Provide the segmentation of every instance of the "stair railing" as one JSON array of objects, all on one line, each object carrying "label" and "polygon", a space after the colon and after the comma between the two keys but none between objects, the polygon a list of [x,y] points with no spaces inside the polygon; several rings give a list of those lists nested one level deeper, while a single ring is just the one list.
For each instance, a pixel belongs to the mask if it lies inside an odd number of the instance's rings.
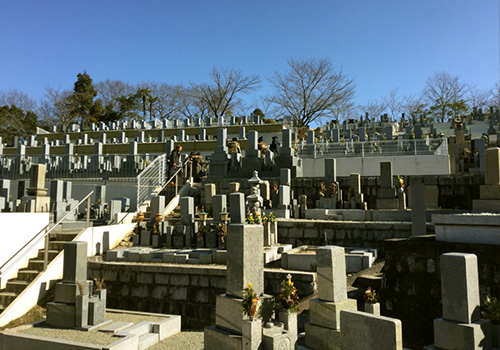
[{"label": "stair railing", "polygon": [[[42,271],[46,270],[48,265],[49,235],[53,230],[85,201],[87,201],[86,224],[85,228],[89,228],[90,218],[90,196],[95,192],[93,190],[67,213],[54,225],[49,229],[50,223],[43,228],[29,241],[21,248],[8,260],[0,267],[0,285],[1,287],[1,282],[6,273],[22,259],[31,252],[33,248],[43,239],[45,240],[44,245],[44,262]],[[24,249],[31,244],[31,248],[23,252]],[[13,263],[9,265],[10,261]]]}]

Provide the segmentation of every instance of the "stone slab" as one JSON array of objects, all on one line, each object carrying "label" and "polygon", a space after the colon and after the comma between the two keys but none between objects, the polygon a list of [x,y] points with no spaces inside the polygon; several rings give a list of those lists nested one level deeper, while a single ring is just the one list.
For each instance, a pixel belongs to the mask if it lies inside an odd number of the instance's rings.
[{"label": "stone slab", "polygon": [[491,331],[491,325],[489,321],[482,319],[474,323],[468,324],[458,323],[440,319],[434,319],[434,347],[444,349],[467,350],[491,349],[491,339],[490,335]]},{"label": "stone slab", "polygon": [[341,311],[341,349],[348,349],[393,350],[403,350],[402,329],[402,324],[400,320],[382,316],[377,316],[362,312],[354,311]]},{"label": "stone slab", "polygon": [[129,335],[134,334],[139,335],[145,333],[150,333],[153,329],[153,323],[148,321],[143,321],[139,323],[126,329],[116,333],[116,336],[120,336],[125,337]]},{"label": "stone slab", "polygon": [[110,333],[116,333],[126,329],[127,328],[133,326],[134,323],[132,322],[117,322],[113,323],[98,330],[101,332]]},{"label": "stone slab", "polygon": [[218,328],[214,325],[212,325],[204,328],[204,348],[207,349],[232,350],[242,350],[242,336],[234,334],[225,330]]},{"label": "stone slab", "polygon": [[316,249],[317,278],[318,290],[318,298],[327,301],[335,302],[347,299],[346,274],[344,248],[335,246],[324,246]]},{"label": "stone slab", "polygon": [[163,320],[154,324],[153,325],[153,332],[159,334],[159,340],[162,340],[170,336],[181,332],[181,316],[177,315],[170,315]]},{"label": "stone slab", "polygon": [[340,331],[311,324],[305,324],[305,344],[308,349],[317,350],[341,350],[341,339]]},{"label": "stone slab", "polygon": [[471,323],[479,320],[481,316],[480,309],[479,284],[477,258],[475,254],[455,253],[447,253],[440,256],[441,283],[443,314],[443,318],[446,320],[463,323]]},{"label": "stone slab", "polygon": [[348,310],[357,311],[357,301],[354,299],[346,299],[341,301],[335,302],[322,301],[318,299],[311,299],[310,302],[310,320],[311,324],[312,324],[332,329],[340,330],[340,311],[344,310]]},{"label": "stone slab", "polygon": [[241,304],[243,299],[228,295],[224,294],[216,296],[216,311],[215,322],[216,326],[240,335],[242,332],[243,312],[241,308]]},{"label": "stone slab", "polygon": [[451,215],[433,215],[432,220],[435,224],[436,241],[440,241],[464,243],[489,244],[500,245],[500,215],[496,214],[486,214]]}]

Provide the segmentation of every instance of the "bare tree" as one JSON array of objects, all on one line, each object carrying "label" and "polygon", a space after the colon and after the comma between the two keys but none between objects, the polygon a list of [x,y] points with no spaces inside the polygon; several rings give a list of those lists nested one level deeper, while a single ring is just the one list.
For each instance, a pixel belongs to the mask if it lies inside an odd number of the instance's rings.
[{"label": "bare tree", "polygon": [[396,89],[391,90],[388,96],[382,98],[386,107],[389,111],[390,115],[393,120],[396,120],[402,111],[402,103],[401,98],[398,94],[399,88],[394,88]]},{"label": "bare tree", "polygon": [[425,98],[422,94],[419,95],[413,94],[407,96],[405,95],[402,100],[401,107],[401,112],[409,116],[424,113],[427,106],[428,105],[424,102]]},{"label": "bare tree", "polygon": [[64,130],[67,130],[70,124],[76,122],[74,114],[70,113],[73,108],[70,101],[73,91],[71,90],[63,90],[63,91],[46,86],[45,91],[45,96],[40,105],[39,112],[40,118],[45,125],[50,125],[63,126]]},{"label": "bare tree", "polygon": [[437,117],[439,121],[444,122],[449,117],[456,114],[458,110],[462,110],[464,103],[463,99],[467,91],[467,85],[461,80],[459,76],[453,76],[446,72],[435,73],[427,79],[425,86],[424,93],[427,99],[427,103],[429,104],[431,113]]},{"label": "bare tree", "polygon": [[199,86],[192,83],[190,87],[185,87],[182,85],[177,85],[175,88],[177,98],[176,99],[176,109],[178,113],[182,116],[191,120],[197,117],[203,118],[208,115],[209,111],[209,105],[207,101],[202,98],[202,94]]},{"label": "bare tree", "polygon": [[33,99],[27,94],[15,89],[7,92],[0,92],[0,106],[4,106],[6,105],[10,106],[14,105],[22,110],[26,112],[29,111],[36,111],[37,107],[37,102]]},{"label": "bare tree", "polygon": [[319,59],[315,58],[299,59],[291,58],[287,61],[291,69],[285,73],[275,72],[274,77],[269,80],[275,87],[274,102],[280,107],[282,114],[291,115],[296,126],[306,126],[314,122],[319,121],[330,113],[330,109],[336,105],[341,105],[345,101],[349,101],[353,99],[355,86],[354,79],[349,78],[340,70],[335,70],[330,59]]},{"label": "bare tree", "polygon": [[244,76],[242,71],[230,70],[221,71],[214,67],[210,73],[210,77],[213,83],[209,84],[201,84],[197,86],[199,91],[201,100],[208,105],[208,109],[211,114],[216,117],[222,116],[233,107],[237,93],[248,93],[257,90],[260,86],[261,79],[257,76]]},{"label": "bare tree", "polygon": [[97,91],[97,98],[102,100],[104,107],[119,113],[120,108],[118,100],[121,96],[126,96],[132,94],[137,90],[136,86],[131,85],[120,80],[113,80],[107,79],[104,81],[98,82],[94,84],[95,88]]},{"label": "bare tree", "polygon": [[370,120],[372,120],[383,114],[386,108],[386,106],[384,102],[379,100],[369,100],[366,105],[359,106],[359,109],[365,113],[368,113]]},{"label": "bare tree", "polygon": [[470,110],[474,107],[481,108],[488,106],[488,102],[489,102],[491,98],[492,90],[480,90],[476,85],[470,84],[467,87],[466,97]]},{"label": "bare tree", "polygon": [[495,86],[491,91],[489,104],[499,109],[500,109],[500,82],[496,82]]},{"label": "bare tree", "polygon": [[155,102],[151,104],[152,109],[151,114],[155,117],[166,119],[172,119],[177,113],[177,102],[178,94],[175,86],[164,83],[155,82],[151,82],[146,84],[151,90],[151,96],[155,98]]}]

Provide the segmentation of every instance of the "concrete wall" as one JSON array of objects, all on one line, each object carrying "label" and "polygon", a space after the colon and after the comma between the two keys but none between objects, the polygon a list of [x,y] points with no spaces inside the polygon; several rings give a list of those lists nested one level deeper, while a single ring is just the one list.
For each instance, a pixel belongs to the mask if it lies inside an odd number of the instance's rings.
[{"label": "concrete wall", "polygon": [[[49,223],[49,213],[0,213],[0,223],[1,231],[0,236],[2,240],[2,244],[0,244],[0,266],[4,265],[10,258]],[[4,273],[7,267],[12,267],[2,278],[0,288],[4,287],[7,280],[17,275],[17,270],[22,267],[26,267],[28,263],[29,258],[35,257],[38,253],[38,248],[43,247],[44,240],[39,243],[34,245],[34,249],[32,253],[28,255],[18,262],[11,262],[5,267],[0,270]]]},{"label": "concrete wall", "polygon": [[[362,176],[380,176],[380,162],[391,161],[393,166],[393,173],[401,175],[437,175],[450,174],[449,155],[418,155],[416,156],[395,156],[373,157],[354,157],[336,158],[337,168],[337,176],[348,176],[352,173],[358,173]],[[314,159],[303,159],[303,173],[304,177],[324,177],[324,158],[318,158]]]},{"label": "concrete wall", "polygon": [[[215,323],[215,305],[216,295],[225,293],[225,282],[226,270],[225,266],[191,266],[159,264],[134,263],[88,262],[88,279],[99,278],[104,278],[107,291],[107,306],[110,308],[182,315],[182,328],[199,329]],[[280,284],[290,272],[300,297],[312,294],[316,283],[316,274],[308,272],[265,270],[265,293],[275,295],[280,294]]]},{"label": "concrete wall", "polygon": [[481,244],[474,244],[437,242],[434,235],[408,239],[394,239],[385,242],[385,255],[384,278],[382,287],[378,294],[381,305],[381,313],[385,316],[397,318],[402,320],[404,345],[409,348],[416,349],[433,343],[433,319],[442,317],[440,262],[440,256],[445,253],[453,252],[472,253],[478,256],[478,266],[481,303],[483,306],[487,296],[499,297],[500,293],[500,260],[498,256],[498,246]]}]

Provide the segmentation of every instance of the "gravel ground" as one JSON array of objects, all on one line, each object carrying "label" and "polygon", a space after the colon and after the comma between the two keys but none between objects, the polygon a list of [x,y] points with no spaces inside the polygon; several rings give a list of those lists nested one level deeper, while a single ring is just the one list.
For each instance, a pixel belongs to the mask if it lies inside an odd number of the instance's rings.
[{"label": "gravel ground", "polygon": [[152,346],[147,350],[161,350],[166,349],[173,350],[171,349],[188,350],[202,350],[204,347],[204,334],[203,330],[188,330],[172,336]]},{"label": "gravel ground", "polygon": [[[113,337],[112,334],[99,332],[98,329],[88,332],[69,329],[63,329],[50,327],[44,322],[42,322],[33,327],[19,331],[21,333],[45,337],[97,345],[108,345],[119,339],[117,337]],[[203,349],[203,331],[186,331],[168,338],[148,349]],[[135,324],[145,321],[157,322],[163,320],[163,317],[147,315],[122,313],[118,313],[106,312],[106,318],[111,319],[115,322],[132,322]]]}]

